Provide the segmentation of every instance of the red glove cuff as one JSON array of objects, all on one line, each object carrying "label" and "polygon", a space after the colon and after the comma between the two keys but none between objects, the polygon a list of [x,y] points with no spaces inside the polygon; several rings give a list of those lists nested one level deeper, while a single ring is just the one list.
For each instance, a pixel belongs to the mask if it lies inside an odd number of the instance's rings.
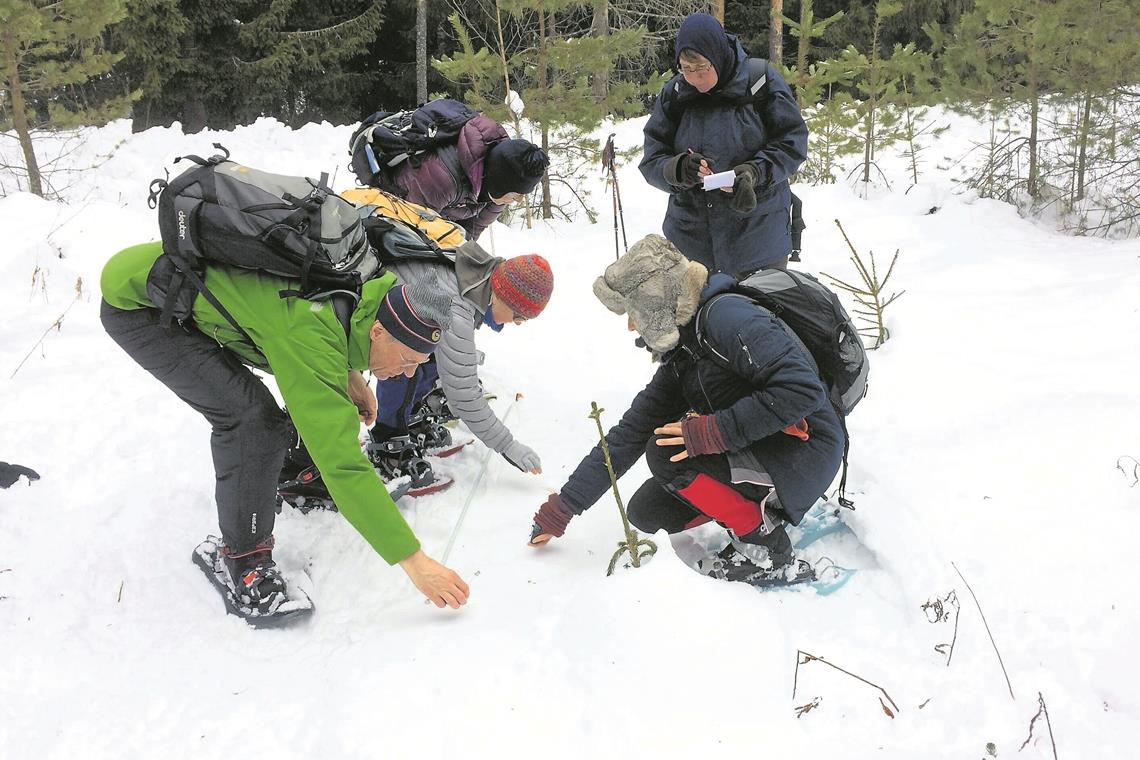
[{"label": "red glove cuff", "polygon": [[563,536],[566,528],[574,514],[571,509],[564,504],[559,494],[555,493],[550,496],[547,501],[543,503],[534,517],[534,523],[540,528],[543,533],[559,537]]},{"label": "red glove cuff", "polygon": [[714,415],[700,415],[684,419],[681,424],[685,447],[689,454],[695,456],[725,453],[728,448]]}]

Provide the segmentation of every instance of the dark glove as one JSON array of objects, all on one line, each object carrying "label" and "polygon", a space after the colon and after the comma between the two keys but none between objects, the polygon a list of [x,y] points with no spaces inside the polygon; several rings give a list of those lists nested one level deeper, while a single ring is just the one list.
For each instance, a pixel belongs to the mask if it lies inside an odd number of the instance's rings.
[{"label": "dark glove", "polygon": [[0,488],[8,488],[18,481],[20,476],[24,476],[28,479],[29,484],[33,481],[40,479],[40,475],[29,468],[19,465],[0,462]]},{"label": "dark glove", "polygon": [[534,517],[534,523],[531,535],[531,542],[540,535],[548,534],[557,537],[563,536],[566,528],[574,513],[562,500],[559,494],[554,493],[543,503]]},{"label": "dark glove", "polygon": [[699,415],[684,419],[681,424],[685,447],[690,456],[695,456],[724,453],[728,448],[718,424],[714,415]]},{"label": "dark glove", "polygon": [[708,161],[701,153],[687,152],[678,155],[666,162],[663,173],[666,180],[669,184],[682,189],[688,189],[698,184],[701,180],[699,172],[702,161]]},{"label": "dark glove", "polygon": [[757,206],[756,188],[758,173],[754,166],[750,164],[742,164],[737,166],[733,170],[736,176],[733,186],[731,205],[734,210],[741,213],[751,213]]}]

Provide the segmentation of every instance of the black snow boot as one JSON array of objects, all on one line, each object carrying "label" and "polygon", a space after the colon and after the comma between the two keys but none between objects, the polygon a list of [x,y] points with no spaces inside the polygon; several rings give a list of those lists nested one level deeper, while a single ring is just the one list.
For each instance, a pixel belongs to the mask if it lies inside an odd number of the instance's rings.
[{"label": "black snow boot", "polygon": [[229,577],[229,585],[234,594],[236,601],[243,607],[262,615],[271,615],[287,597],[285,583],[272,557],[273,538],[261,542],[251,550],[243,553],[237,554],[225,546],[220,547],[220,552]]},{"label": "black snow boot", "polygon": [[412,488],[424,488],[434,484],[435,478],[431,465],[424,459],[424,451],[406,433],[402,435],[395,435],[381,441],[376,440],[374,435],[373,440],[365,444],[365,452],[375,468],[386,482],[402,477],[409,476]]},{"label": "black snow boot", "polygon": [[763,525],[750,533],[738,537],[730,531],[730,542],[718,553],[699,562],[700,569],[707,575],[723,580],[743,582],[760,587],[788,585],[815,580],[814,570],[806,561],[795,558],[791,542],[782,524],[765,534]]},{"label": "black snow boot", "polygon": [[207,575],[224,598],[228,611],[245,619],[251,626],[271,626],[280,625],[312,613],[312,601],[301,591],[291,600],[283,577],[272,558],[273,537],[261,542],[248,552],[234,553],[217,536],[208,536],[194,551],[193,560]]}]

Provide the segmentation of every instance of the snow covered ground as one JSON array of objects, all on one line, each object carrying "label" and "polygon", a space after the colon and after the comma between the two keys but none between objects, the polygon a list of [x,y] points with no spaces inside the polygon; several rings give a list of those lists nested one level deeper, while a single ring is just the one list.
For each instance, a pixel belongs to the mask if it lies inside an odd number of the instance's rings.
[{"label": "snow covered ground", "polygon": [[[589,178],[601,221],[492,230],[499,255],[540,252],[555,266],[556,291],[547,313],[531,324],[480,337],[486,382],[502,414],[519,392],[507,423],[543,456],[544,475],[525,475],[491,455],[449,562],[473,587],[470,604],[457,613],[426,606],[399,569],[388,568],[338,515],[285,512],[277,519],[278,559],[289,570],[309,564],[318,612],[310,624],[286,631],[255,631],[228,615],[189,557],[196,542],[216,529],[207,424],[129,360],[104,334],[97,320],[99,271],[111,253],[158,235],[145,186],[173,156],[223,143],[244,163],[278,172],[313,175],[340,165],[337,186],[349,185],[344,150],[351,129],[316,124],[294,131],[267,120],[229,133],[183,136],[177,128],[132,135],[124,121],[93,132],[67,162],[79,168],[112,151],[98,170],[79,177],[65,204],[16,193],[0,199],[0,459],[34,467],[43,480],[0,491],[0,758],[274,757],[404,758],[577,757],[983,758],[1053,758],[1044,717],[1029,728],[1043,695],[1059,758],[1134,758],[1140,738],[1140,664],[1132,646],[1140,619],[1133,575],[1140,497],[1130,457],[1140,458],[1140,243],[1066,237],[1019,218],[1011,206],[956,193],[947,166],[965,151],[976,127],[956,117],[931,153],[926,173],[909,193],[901,161],[886,167],[896,186],[862,201],[849,186],[801,187],[807,225],[803,269],[855,276],[834,219],[882,264],[901,250],[891,289],[907,291],[888,311],[891,340],[873,355],[870,394],[852,417],[851,487],[858,509],[846,515],[866,549],[841,538],[823,546],[834,559],[863,568],[848,586],[828,598],[807,590],[764,593],[699,577],[659,537],[662,550],[645,567],[604,574],[622,527],[612,499],[604,499],[543,551],[525,546],[533,512],[597,439],[588,407],[596,399],[611,425],[654,369],[616,318],[593,299],[589,284],[613,258],[613,227],[601,178]],[[487,454],[478,445],[438,465],[460,481],[446,493],[400,504],[428,553],[440,557]],[[632,162],[620,170],[630,240],[658,230],[666,196],[646,186]],[[954,637],[955,619],[931,625],[922,604],[953,591],[960,603],[952,659],[935,649]],[[879,690],[816,661],[795,666],[801,649],[880,686],[898,709],[886,715]],[[639,146],[641,120],[616,125],[618,147]],[[627,497],[647,474],[641,464],[620,483]],[[980,600],[988,628],[955,565]]]}]

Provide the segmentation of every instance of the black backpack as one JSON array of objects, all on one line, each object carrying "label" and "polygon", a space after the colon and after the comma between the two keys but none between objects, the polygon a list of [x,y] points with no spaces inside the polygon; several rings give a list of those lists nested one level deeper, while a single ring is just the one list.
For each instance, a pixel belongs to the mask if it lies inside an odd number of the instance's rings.
[{"label": "black backpack", "polygon": [[843,425],[845,440],[842,477],[840,487],[840,503],[848,506],[852,503],[844,497],[849,441],[845,419],[866,395],[868,384],[869,358],[855,325],[834,292],[810,274],[793,270],[762,269],[740,278],[730,292],[714,297],[697,312],[694,325],[697,344],[703,353],[726,369],[732,369],[728,361],[709,344],[704,332],[710,306],[721,298],[744,296],[773,313],[792,339],[804,352],[823,382],[829,398]]},{"label": "black backpack", "polygon": [[206,287],[202,278],[208,262],[265,272],[300,281],[297,289],[281,291],[281,296],[331,301],[338,317],[347,330],[348,317],[359,298],[362,283],[381,274],[385,262],[399,258],[448,259],[438,244],[414,225],[399,219],[372,215],[373,207],[360,208],[330,191],[327,173],[319,179],[272,174],[234,163],[223,145],[214,145],[225,153],[206,159],[196,156],[181,156],[196,164],[170,181],[156,180],[151,183],[148,205],[157,207],[163,250],[147,277],[147,294],[162,313],[161,323],[167,327],[190,318],[194,301],[199,292],[248,340],[253,341]]},{"label": "black backpack", "polygon": [[350,166],[361,185],[380,188],[390,192],[399,193],[391,179],[392,170],[408,159],[441,146],[456,142],[462,127],[479,113],[462,102],[444,98],[431,101],[415,109],[395,112],[379,111],[365,118],[349,140]]},{"label": "black backpack", "polygon": [[[749,88],[749,100],[757,114],[763,116],[768,99],[767,78],[768,59],[749,57],[745,63],[747,68]],[[793,191],[790,211],[792,252],[789,260],[796,262],[801,261],[802,233],[806,226],[803,220],[802,209],[802,201]],[[677,84],[662,92],[662,108],[666,118],[675,125],[687,104],[687,100],[678,94]]]}]

